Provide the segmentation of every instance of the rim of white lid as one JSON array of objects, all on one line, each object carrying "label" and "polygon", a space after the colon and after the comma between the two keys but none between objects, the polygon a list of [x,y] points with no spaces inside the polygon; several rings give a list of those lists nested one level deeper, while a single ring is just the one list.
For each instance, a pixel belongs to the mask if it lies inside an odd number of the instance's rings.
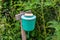
[{"label": "rim of white lid", "polygon": [[30,18],[23,17],[26,15],[22,15],[21,18],[27,20],[31,20],[36,18],[35,14],[34,17]]}]

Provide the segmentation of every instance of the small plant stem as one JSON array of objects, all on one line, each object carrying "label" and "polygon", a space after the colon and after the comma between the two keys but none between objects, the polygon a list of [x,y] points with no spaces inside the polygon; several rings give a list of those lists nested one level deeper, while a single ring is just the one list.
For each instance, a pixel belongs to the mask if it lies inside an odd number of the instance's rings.
[{"label": "small plant stem", "polygon": [[43,21],[44,33],[46,39],[46,34],[45,23],[44,15],[43,8],[44,7],[43,4],[43,0],[41,0],[41,10],[42,16],[41,17]]},{"label": "small plant stem", "polygon": [[28,33],[28,40],[29,38],[29,31]]},{"label": "small plant stem", "polygon": [[60,8],[58,6],[59,12],[58,21],[60,21]]},{"label": "small plant stem", "polygon": [[60,8],[58,6],[58,10],[57,17],[58,23],[60,20]]}]

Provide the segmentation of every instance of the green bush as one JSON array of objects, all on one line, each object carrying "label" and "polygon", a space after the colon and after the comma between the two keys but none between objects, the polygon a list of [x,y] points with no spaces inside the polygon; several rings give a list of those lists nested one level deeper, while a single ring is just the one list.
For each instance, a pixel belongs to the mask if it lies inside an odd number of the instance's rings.
[{"label": "green bush", "polygon": [[[0,8],[0,40],[21,40],[21,30],[19,21],[17,21],[16,22],[15,15],[20,13],[20,11],[26,11],[31,10],[33,14],[37,16],[37,17],[36,21],[37,19],[36,24],[35,31],[34,29],[31,33],[30,31],[30,38],[27,40],[51,40],[52,36],[54,38],[53,35],[54,37],[54,34],[52,35],[48,33],[47,32],[47,31],[50,32],[48,31],[49,29],[47,30],[48,26],[48,22],[50,21],[54,22],[51,20],[57,20],[55,21],[60,22],[60,0],[29,0],[31,1],[27,0],[7,0],[9,1],[5,0],[0,0],[0,5],[1,3]],[[54,30],[52,30],[50,29],[52,31]],[[47,35],[49,34],[49,36]],[[56,28],[55,27],[55,29],[56,29]],[[55,33],[55,32],[54,31],[54,33]]]}]

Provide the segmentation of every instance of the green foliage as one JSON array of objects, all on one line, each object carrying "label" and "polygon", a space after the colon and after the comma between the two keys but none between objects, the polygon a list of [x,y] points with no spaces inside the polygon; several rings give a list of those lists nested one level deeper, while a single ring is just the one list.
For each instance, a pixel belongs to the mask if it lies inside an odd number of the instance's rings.
[{"label": "green foliage", "polygon": [[[7,0],[9,1],[5,0],[6,1],[0,0],[0,5],[1,3],[0,8],[0,40],[21,40],[21,30],[19,21],[16,21],[15,18],[15,14],[17,14],[21,11],[33,10],[32,11],[32,13],[37,16],[37,17],[36,21],[37,19],[36,24],[35,31],[34,29],[31,33],[30,31],[30,38],[27,40],[58,40],[60,39],[56,37],[59,37],[59,33],[60,33],[58,30],[60,30],[60,26],[59,28],[60,25],[59,20],[60,22],[60,0]],[[55,28],[56,29],[56,33],[55,31],[53,35],[49,34],[49,32],[47,33],[48,30],[47,29],[48,27]],[[52,21],[52,20],[56,20],[56,21]],[[51,24],[51,25],[48,24],[52,23]],[[58,22],[56,22],[57,20]],[[50,28],[50,30],[51,30],[51,29]],[[52,38],[54,39],[51,39]],[[55,39],[56,38],[58,39]]]},{"label": "green foliage", "polygon": [[[57,29],[55,31],[55,35],[53,36],[56,36],[55,40],[60,40],[60,22],[54,21],[49,21],[48,23],[48,27],[51,27]],[[52,40],[55,38],[53,37],[52,36],[53,39]],[[49,24],[50,24],[50,25],[49,26]]]}]

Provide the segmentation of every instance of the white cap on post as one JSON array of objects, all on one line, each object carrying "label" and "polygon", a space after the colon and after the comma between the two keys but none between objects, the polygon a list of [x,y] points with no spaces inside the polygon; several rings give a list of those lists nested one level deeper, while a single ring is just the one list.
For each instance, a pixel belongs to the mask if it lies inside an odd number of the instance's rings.
[{"label": "white cap on post", "polygon": [[31,10],[27,11],[26,11],[24,15],[27,16],[33,16],[33,13],[32,15]]},{"label": "white cap on post", "polygon": [[33,14],[31,14],[25,13],[25,16],[33,16]]}]

